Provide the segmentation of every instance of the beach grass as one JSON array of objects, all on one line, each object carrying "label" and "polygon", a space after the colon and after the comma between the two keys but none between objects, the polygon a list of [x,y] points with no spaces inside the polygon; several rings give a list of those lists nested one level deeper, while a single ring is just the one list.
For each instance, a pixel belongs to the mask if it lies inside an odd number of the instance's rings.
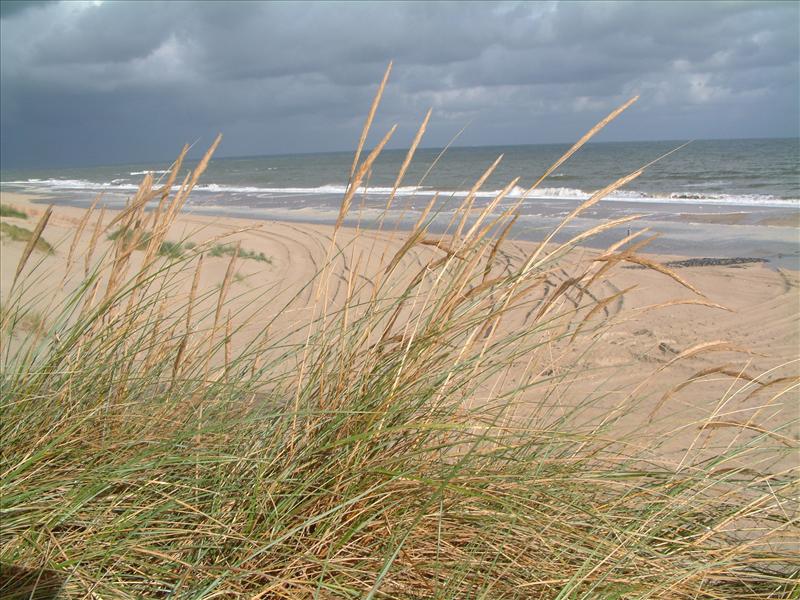
[{"label": "beach grass", "polygon": [[217,244],[213,245],[209,252],[210,256],[218,257],[233,256],[236,252],[239,258],[253,260],[260,262],[270,263],[273,261],[262,252],[258,252],[241,248],[237,248],[235,244],[229,243],[225,244]]},{"label": "beach grass", "polygon": [[[256,323],[228,310],[230,286],[244,253],[237,244],[216,253],[230,261],[220,287],[206,294],[198,287],[204,256],[215,255],[216,246],[162,253],[170,225],[206,167],[218,139],[183,185],[171,190],[186,151],[181,154],[165,187],[155,188],[149,174],[124,210],[102,227],[119,227],[110,250],[87,257],[88,271],[75,276],[68,298],[50,309],[45,333],[17,325],[27,305],[29,266],[4,300],[0,373],[0,512],[0,563],[63,576],[65,592],[78,597],[119,598],[780,598],[798,597],[798,553],[787,541],[798,531],[792,505],[798,482],[796,472],[758,472],[745,466],[753,452],[792,453],[776,431],[741,440],[713,457],[688,452],[679,463],[657,460],[657,452],[613,438],[613,426],[630,407],[625,405],[592,421],[582,418],[590,399],[541,397],[529,414],[515,412],[523,396],[537,396],[542,381],[524,368],[520,377],[505,378],[511,365],[532,363],[555,339],[567,343],[611,324],[587,325],[585,317],[604,301],[585,294],[580,308],[558,301],[568,290],[579,291],[625,262],[646,266],[688,286],[674,271],[639,257],[626,239],[595,260],[579,263],[580,273],[535,302],[530,298],[591,231],[556,246],[543,244],[522,264],[503,271],[494,265],[515,209],[496,211],[505,193],[477,212],[468,195],[445,236],[432,238],[425,215],[363,284],[352,275],[344,305],[330,305],[326,295],[333,279],[339,227],[389,134],[363,160],[357,158],[326,260],[313,282],[313,313],[284,335],[271,332],[287,315]],[[410,278],[400,276],[403,259],[420,244],[440,252]],[[506,329],[503,321],[515,310],[533,310],[534,317],[525,330]],[[631,178],[617,180],[567,217],[568,221]],[[137,269],[130,268],[133,250],[145,253]],[[145,207],[154,199],[159,209],[146,214]]]},{"label": "beach grass", "polygon": [[23,212],[17,209],[12,206],[6,204],[0,203],[0,217],[7,217],[12,218],[27,219],[27,215]]},{"label": "beach grass", "polygon": [[[16,242],[27,242],[32,239],[34,232],[28,229],[10,223],[0,222],[0,238],[4,238]],[[52,245],[43,238],[39,237],[35,240],[34,248],[37,250],[46,254],[50,254],[54,253],[54,249]]]},{"label": "beach grass", "polygon": [[[242,248],[232,243],[216,243],[211,245],[208,250],[208,255],[214,257],[232,257],[236,252],[238,258],[268,263],[273,261],[262,252],[258,252]],[[196,244],[191,241],[183,241],[179,242],[164,240],[158,246],[158,255],[171,258],[180,258],[184,253],[196,249]],[[152,232],[146,231],[139,234],[135,249],[139,251],[146,251],[149,244],[152,239]],[[115,241],[124,235],[129,243],[135,233],[121,228],[108,235],[108,240]]]}]

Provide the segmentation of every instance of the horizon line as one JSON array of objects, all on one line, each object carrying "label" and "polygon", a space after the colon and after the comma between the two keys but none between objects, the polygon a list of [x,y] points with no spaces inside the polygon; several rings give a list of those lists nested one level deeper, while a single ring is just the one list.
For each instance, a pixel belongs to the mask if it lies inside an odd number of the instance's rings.
[{"label": "horizon line", "polygon": [[[793,136],[764,137],[698,138],[674,138],[654,139],[589,141],[584,145],[624,144],[674,142],[673,143],[689,142],[740,141],[773,140],[800,140],[800,136]],[[0,159],[0,170],[49,169],[60,169],[150,165],[167,161],[172,162],[174,158],[104,163],[27,166],[17,166],[5,167]],[[254,154],[215,155],[211,160],[230,160],[275,157],[300,156],[312,156],[354,153],[355,149],[331,150],[296,152],[281,152]],[[569,146],[575,141],[560,142],[525,143],[517,144],[474,144],[452,145],[449,149],[511,148],[537,146]],[[445,146],[430,145],[432,146],[419,146],[417,150],[443,150]],[[399,146],[395,148],[385,148],[383,153],[403,151],[407,150],[407,146]],[[188,161],[200,160],[198,158],[187,158]],[[199,151],[204,151],[202,145]]]}]

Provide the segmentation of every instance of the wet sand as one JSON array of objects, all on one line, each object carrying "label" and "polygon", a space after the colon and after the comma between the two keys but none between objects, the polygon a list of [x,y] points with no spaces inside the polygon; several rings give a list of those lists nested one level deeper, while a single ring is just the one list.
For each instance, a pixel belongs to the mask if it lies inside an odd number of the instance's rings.
[{"label": "wet sand", "polygon": [[[635,215],[639,218],[627,226],[634,230],[646,228],[658,236],[648,248],[654,254],[722,258],[753,257],[768,259],[770,266],[800,270],[800,208],[767,205],[737,206],[701,201],[614,201],[603,201],[587,210],[556,236],[555,241],[562,241],[601,222]],[[185,210],[195,216],[244,218],[253,220],[332,225],[337,220],[340,197],[336,194],[291,197],[291,202],[281,208],[263,206],[257,202],[245,209],[238,200],[226,198],[223,194],[200,191],[194,194]],[[384,216],[385,196],[367,194],[357,198],[345,225],[376,230],[382,221],[384,229],[410,230],[430,196],[397,198],[391,211]],[[576,200],[567,198],[537,198],[526,201],[510,237],[525,241],[541,241],[576,205]],[[41,197],[41,201],[86,208],[93,197],[84,192],[65,192]],[[453,207],[460,203],[460,198],[446,199],[433,212],[440,211],[431,225],[431,233],[441,233],[451,220]],[[619,237],[621,229],[604,232],[584,242],[587,246],[599,249],[607,247]],[[122,208],[127,197],[117,193],[106,193],[102,200],[110,208]]]}]

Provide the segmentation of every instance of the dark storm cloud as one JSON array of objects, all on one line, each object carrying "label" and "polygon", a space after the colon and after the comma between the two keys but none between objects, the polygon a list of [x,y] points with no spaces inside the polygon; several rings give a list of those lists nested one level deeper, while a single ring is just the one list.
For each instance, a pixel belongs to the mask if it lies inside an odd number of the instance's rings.
[{"label": "dark storm cloud", "polygon": [[0,19],[6,18],[23,11],[38,6],[42,6],[48,4],[51,0],[38,1],[24,0],[3,0],[0,3]]},{"label": "dark storm cloud", "polygon": [[605,133],[606,139],[644,139],[798,135],[798,6],[794,3],[316,3],[113,2],[3,3],[0,104],[3,165],[109,162],[168,157],[185,141],[207,140],[218,130],[225,134],[222,155],[351,149],[387,61],[396,63],[377,123],[379,129],[400,122],[396,145],[407,143],[428,106],[435,110],[426,145],[441,145],[469,122],[460,144],[530,143],[571,140],[626,97],[641,93],[640,103]]}]

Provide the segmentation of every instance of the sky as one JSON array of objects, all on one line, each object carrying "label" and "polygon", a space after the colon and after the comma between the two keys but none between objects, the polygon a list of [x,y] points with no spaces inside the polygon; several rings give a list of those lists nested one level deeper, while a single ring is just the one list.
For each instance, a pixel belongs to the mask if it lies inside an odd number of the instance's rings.
[{"label": "sky", "polygon": [[410,2],[306,3],[208,2],[20,2],[3,0],[0,4],[0,163],[3,168],[109,164],[170,159],[186,141],[204,148],[219,131],[225,136],[216,156],[233,156],[354,150],[372,98],[389,60],[394,64],[370,143],[397,122],[399,128],[389,147],[406,147],[429,107],[434,113],[422,146],[441,147],[465,126],[457,145],[535,144],[573,141],[616,106],[638,93],[640,100],[599,136],[606,141],[798,136],[800,132],[800,4],[795,2]]}]

